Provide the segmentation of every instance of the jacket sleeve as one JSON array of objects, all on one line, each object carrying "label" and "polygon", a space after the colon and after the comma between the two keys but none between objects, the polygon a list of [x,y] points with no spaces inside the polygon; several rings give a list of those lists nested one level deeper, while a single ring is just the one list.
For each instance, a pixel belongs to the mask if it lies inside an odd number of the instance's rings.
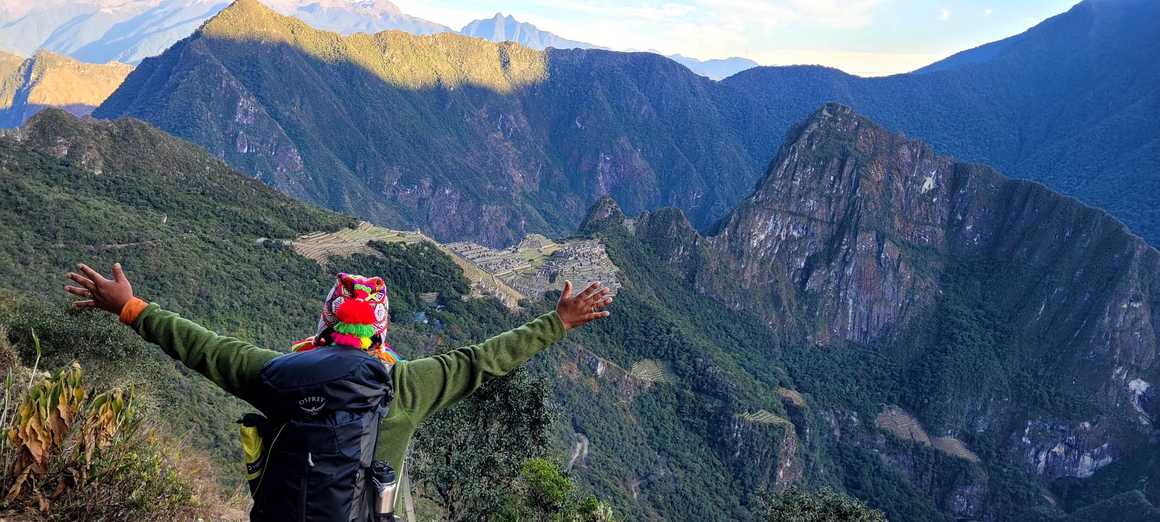
[{"label": "jacket sleeve", "polygon": [[557,314],[553,311],[519,327],[494,337],[480,344],[461,348],[434,356],[402,362],[396,367],[396,405],[408,411],[416,425],[429,415],[466,397],[491,379],[505,375],[520,366],[537,353],[564,336],[564,326]]},{"label": "jacket sleeve", "polygon": [[262,367],[270,360],[282,354],[275,351],[260,348],[238,339],[220,335],[162,308],[155,304],[150,304],[141,309],[129,323],[145,340],[160,346],[165,353],[206,377],[226,391],[240,398],[251,402],[250,391],[255,389]]}]

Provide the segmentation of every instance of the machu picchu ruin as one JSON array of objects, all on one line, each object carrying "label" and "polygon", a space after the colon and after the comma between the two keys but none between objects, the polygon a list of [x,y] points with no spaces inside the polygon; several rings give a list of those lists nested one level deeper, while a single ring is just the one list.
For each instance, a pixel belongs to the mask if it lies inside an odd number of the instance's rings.
[{"label": "machu picchu ruin", "polygon": [[356,254],[375,255],[376,251],[369,245],[372,241],[412,243],[426,241],[435,245],[458,264],[473,287],[472,296],[494,296],[510,309],[518,309],[520,300],[562,287],[563,280],[570,279],[578,288],[592,281],[601,281],[615,291],[620,285],[617,268],[608,257],[603,245],[596,239],[575,239],[558,242],[539,234],[529,234],[519,244],[503,249],[495,249],[472,242],[455,242],[442,244],[426,236],[420,231],[398,231],[361,221],[357,226],[332,232],[307,234],[287,243],[299,254],[323,265],[331,256],[346,257]]}]

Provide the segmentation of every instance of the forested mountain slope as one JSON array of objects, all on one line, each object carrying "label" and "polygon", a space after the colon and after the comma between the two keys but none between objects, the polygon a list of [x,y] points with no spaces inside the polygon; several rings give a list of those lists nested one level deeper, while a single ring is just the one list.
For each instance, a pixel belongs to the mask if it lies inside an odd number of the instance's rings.
[{"label": "forested mountain slope", "polygon": [[578,224],[586,206],[609,192],[630,212],[676,205],[702,230],[726,214],[758,178],[790,126],[830,100],[845,103],[892,128],[904,131],[960,158],[990,164],[1012,177],[1033,179],[1113,213],[1150,242],[1160,241],[1154,198],[1160,129],[1146,116],[1156,111],[1160,89],[1158,45],[1149,22],[1157,17],[1156,3],[1139,0],[1088,0],[1018,36],[921,72],[884,78],[861,78],[819,67],[758,67],[714,83],[656,55],[573,49],[536,52],[519,46],[490,44],[447,34],[418,38],[396,33],[340,38],[276,15],[253,0],[242,0],[161,56],[146,62],[96,114],[101,117],[136,116],[205,147],[232,165],[292,195],[392,226],[418,226],[440,239],[472,239],[495,245],[514,242],[526,231],[561,233]]},{"label": "forested mountain slope", "polygon": [[240,0],[158,58],[147,60],[97,112],[98,117],[135,116],[201,145],[234,166],[291,195],[391,226],[418,226],[440,240],[469,238],[490,244],[514,243],[527,229],[561,233],[578,223],[588,205],[601,194],[612,193],[632,211],[671,205],[687,208],[698,222],[707,223],[725,214],[736,194],[749,188],[761,161],[748,154],[729,122],[739,118],[718,85],[658,55],[584,51],[538,52],[513,44],[497,44],[447,33],[423,37],[394,32],[345,37],[321,31],[267,9],[255,0]]},{"label": "forested mountain slope", "polygon": [[[250,408],[228,397],[104,315],[64,313],[63,274],[79,260],[100,267],[122,261],[140,295],[218,330],[276,350],[308,334],[316,321],[317,305],[337,270],[384,275],[392,292],[392,344],[408,358],[453,347],[496,334],[551,306],[552,297],[530,296],[517,314],[494,300],[475,298],[459,267],[437,249],[419,242],[371,244],[365,253],[332,257],[324,265],[286,245],[300,235],[355,225],[355,220],[300,203],[232,170],[200,149],[134,120],[82,121],[54,109],[35,115],[23,129],[0,139],[0,292],[0,322],[29,365],[35,358],[29,334],[34,328],[47,348],[39,367],[54,369],[78,359],[101,386],[135,383],[152,416],[172,437],[213,456],[213,465],[203,471],[209,478],[236,484],[237,447],[235,419]],[[548,456],[567,468],[583,488],[612,503],[616,512],[630,518],[669,519],[695,515],[707,519],[751,518],[758,511],[754,495],[795,481],[801,474],[779,450],[792,451],[796,442],[774,390],[785,378],[777,359],[765,358],[768,331],[757,317],[738,314],[686,289],[661,266],[634,263],[639,246],[621,234],[606,240],[627,271],[613,320],[570,335],[534,361],[533,371],[545,384],[523,377],[496,386],[467,408],[484,408],[492,424],[453,412],[420,435],[428,442],[416,444],[413,479],[442,480],[449,473],[428,463],[447,459],[430,451],[483,453],[478,462],[494,464],[500,450],[519,456],[549,449],[529,440],[517,452],[486,435],[493,428],[520,434],[531,428],[513,423],[543,408],[536,397],[555,395],[557,419],[545,435],[553,444]],[[461,513],[486,512],[505,500],[515,457],[503,455],[504,468],[450,470],[452,479],[464,481],[450,500]],[[438,517],[443,498],[420,485],[419,509]],[[443,437],[481,432],[471,448],[446,445]],[[696,499],[717,494],[719,502],[708,505]],[[476,462],[466,455],[454,462]]]},{"label": "forested mountain slope", "polygon": [[[25,365],[53,372],[78,360],[95,387],[134,386],[134,407],[144,412],[150,426],[158,426],[161,443],[176,443],[175,455],[202,459],[184,468],[187,473],[228,486],[226,494],[242,481],[236,418],[252,410],[139,338],[106,313],[66,313],[65,273],[81,261],[106,270],[112,262],[122,262],[138,294],[214,329],[277,351],[312,332],[322,297],[338,271],[373,273],[388,278],[392,297],[392,345],[408,358],[462,346],[511,328],[546,305],[517,316],[493,299],[476,299],[459,266],[428,243],[377,243],[366,253],[319,260],[301,256],[285,243],[305,233],[331,231],[357,223],[354,219],[300,203],[228,168],[203,150],[137,121],[83,121],[57,110],[45,110],[18,131],[0,138],[0,335],[18,349]],[[463,512],[492,512],[514,498],[514,483],[525,458],[543,455],[562,460],[548,451],[546,387],[525,374],[490,385],[477,404],[469,401],[465,408],[484,408],[488,401],[506,403],[512,410],[488,408],[490,423],[451,415],[420,434],[428,437],[528,423],[510,432],[529,436],[517,443],[478,437],[470,449],[490,458],[486,473],[469,465],[463,468],[463,493],[455,498]],[[64,517],[56,496],[39,502],[27,488],[22,496],[9,496],[0,503],[0,513],[26,504]],[[137,505],[162,520],[175,514],[154,512],[175,499],[147,498],[153,491],[127,488],[140,498],[116,500]],[[414,448],[415,461],[441,461],[450,447],[434,443]],[[419,511],[425,517],[438,517],[446,505],[421,501]],[[133,479],[119,469],[102,471],[104,484]],[[216,497],[191,500],[220,508],[231,499]],[[418,481],[432,472],[431,466],[415,465],[411,476]],[[110,486],[93,490],[98,497],[117,491]],[[33,334],[39,337],[43,355],[34,350]],[[6,468],[0,474],[6,486],[12,477]],[[425,484],[415,491],[424,498],[429,490]],[[161,481],[188,480],[186,475]]]}]

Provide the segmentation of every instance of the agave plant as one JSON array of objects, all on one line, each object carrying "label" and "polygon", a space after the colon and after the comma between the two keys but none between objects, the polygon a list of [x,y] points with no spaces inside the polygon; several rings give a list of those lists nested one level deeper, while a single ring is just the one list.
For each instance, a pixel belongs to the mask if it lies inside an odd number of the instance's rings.
[{"label": "agave plant", "polygon": [[120,388],[115,388],[96,395],[88,406],[81,443],[84,453],[85,471],[92,464],[94,452],[106,447],[118,433],[122,429],[135,418],[135,410],[131,402],[132,389],[127,391]]},{"label": "agave plant", "polygon": [[89,468],[93,461],[94,453],[107,446],[122,427],[132,420],[134,413],[131,398],[133,392],[115,388],[91,398],[83,385],[83,372],[79,364],[74,363],[51,377],[43,378],[30,387],[16,412],[7,433],[8,446],[17,452],[10,475],[15,478],[8,492],[8,499],[16,498],[27,483],[37,484],[48,474],[50,460],[61,453],[71,435],[79,435],[68,449],[80,451],[84,458],[77,469],[72,469],[73,480],[82,484],[87,480]]},{"label": "agave plant", "polygon": [[17,478],[9,492],[9,498],[16,496],[30,476],[42,476],[46,473],[48,458],[59,450],[84,404],[87,393],[82,386],[83,372],[76,363],[59,371],[56,377],[44,379],[30,387],[16,413],[13,426],[7,431],[9,445],[17,452],[12,475]]}]

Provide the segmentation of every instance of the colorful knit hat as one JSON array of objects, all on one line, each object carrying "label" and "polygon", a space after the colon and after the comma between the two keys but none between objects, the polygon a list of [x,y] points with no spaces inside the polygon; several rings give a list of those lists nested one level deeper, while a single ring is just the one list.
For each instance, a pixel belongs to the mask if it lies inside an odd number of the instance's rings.
[{"label": "colorful knit hat", "polygon": [[339,273],[335,284],[326,297],[321,314],[316,335],[292,344],[291,352],[308,351],[321,346],[337,345],[361,349],[392,366],[400,359],[385,340],[385,335],[389,329],[389,300],[387,287],[381,278]]}]

